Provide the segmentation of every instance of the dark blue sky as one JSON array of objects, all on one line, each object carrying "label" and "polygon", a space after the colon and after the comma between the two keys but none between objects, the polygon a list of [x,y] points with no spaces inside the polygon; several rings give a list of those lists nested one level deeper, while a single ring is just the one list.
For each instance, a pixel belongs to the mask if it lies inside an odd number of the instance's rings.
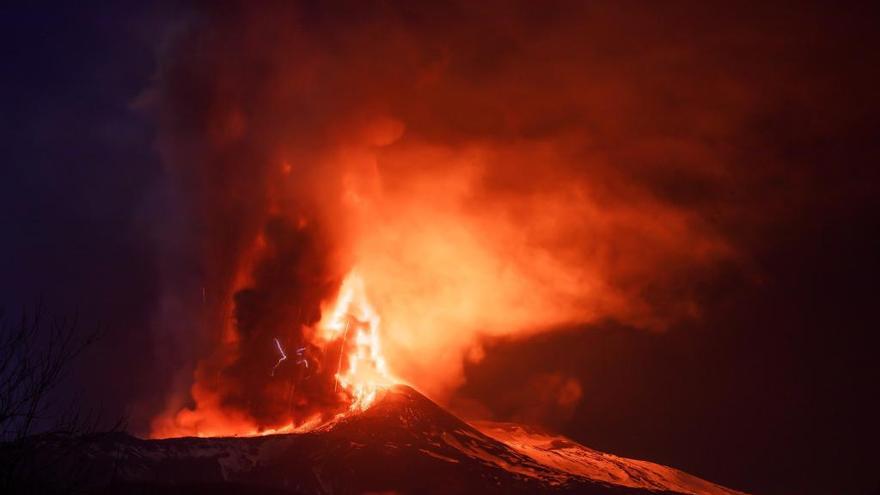
[{"label": "dark blue sky", "polygon": [[[32,274],[28,277],[16,276],[17,288],[3,287],[4,295],[21,304],[28,293],[42,292],[49,301],[61,294],[69,298],[70,288],[86,282],[112,279],[119,270],[120,255],[127,259],[132,247],[144,244],[134,237],[133,220],[150,182],[155,180],[158,169],[155,154],[151,152],[148,125],[134,114],[129,104],[150,80],[155,47],[129,26],[110,15],[62,9],[55,12],[21,8],[12,13],[4,12],[3,50],[2,111],[4,166],[2,170],[4,247],[3,273]],[[56,280],[58,287],[46,287],[45,280]]]},{"label": "dark blue sky", "polygon": [[[785,223],[766,222],[761,232],[743,232],[763,280],[759,288],[731,267],[723,267],[703,290],[705,319],[656,335],[610,325],[588,332],[560,332],[525,342],[496,342],[482,365],[468,370],[469,382],[462,394],[476,396],[506,380],[515,388],[523,359],[538,367],[551,360],[582,380],[585,400],[562,431],[591,447],[668,464],[734,487],[764,493],[865,493],[878,486],[877,420],[876,305],[880,228],[877,201],[876,97],[849,108],[834,107],[851,127],[826,134],[808,132],[810,111],[784,108],[770,113],[753,146],[793,166],[801,186],[817,190],[816,201]],[[66,391],[83,398],[85,406],[103,408],[106,416],[131,415],[134,429],[143,429],[147,418],[137,412],[162,400],[170,371],[155,357],[150,325],[158,297],[156,226],[179,212],[163,192],[163,167],[153,144],[153,123],[132,104],[151,82],[165,36],[186,13],[180,5],[114,2],[60,6],[24,2],[18,7],[0,6],[0,157],[0,305],[11,318],[39,301],[50,314],[78,314],[83,327],[102,326],[108,333],[85,357]],[[842,65],[862,86],[840,90],[867,93],[869,70],[876,67],[868,39]],[[839,36],[851,29],[843,22],[834,28]],[[506,405],[501,401],[491,405],[502,416]]]},{"label": "dark blue sky", "polygon": [[78,314],[84,328],[100,326],[108,331],[98,346],[89,352],[70,390],[107,411],[108,416],[122,415],[133,392],[150,390],[145,373],[127,369],[144,369],[155,364],[150,362],[149,316],[155,303],[155,256],[149,226],[156,211],[155,187],[162,171],[153,146],[149,120],[132,108],[133,101],[149,85],[164,30],[173,22],[172,6],[148,7],[141,2],[106,4],[100,7],[32,2],[18,7],[0,7],[3,25],[0,46],[3,76],[0,80],[0,148],[4,160],[0,170],[0,275],[0,305],[11,318],[40,302],[47,312],[58,315]]}]

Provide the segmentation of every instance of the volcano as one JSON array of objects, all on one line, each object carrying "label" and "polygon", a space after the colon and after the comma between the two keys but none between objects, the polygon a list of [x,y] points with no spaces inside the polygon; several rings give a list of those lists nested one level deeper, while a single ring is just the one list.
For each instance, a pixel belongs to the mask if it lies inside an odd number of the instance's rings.
[{"label": "volcano", "polygon": [[639,494],[742,494],[671,468],[594,451],[567,438],[517,424],[481,422],[470,424],[454,416],[412,388],[398,384],[382,392],[372,407],[362,412],[348,414],[308,432],[251,437],[182,438],[145,441],[120,432],[77,436],[43,435],[30,438],[21,446],[4,445],[0,451],[4,463],[15,464],[16,489],[21,492],[46,493],[75,490],[86,493],[241,494],[484,493],[524,494],[528,493]]}]

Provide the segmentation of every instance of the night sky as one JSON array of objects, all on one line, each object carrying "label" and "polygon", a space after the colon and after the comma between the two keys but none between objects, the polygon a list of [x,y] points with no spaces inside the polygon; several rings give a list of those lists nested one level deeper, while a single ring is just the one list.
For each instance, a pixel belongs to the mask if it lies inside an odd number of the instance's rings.
[{"label": "night sky", "polygon": [[[699,317],[674,319],[658,330],[610,317],[529,337],[484,337],[484,359],[465,365],[465,380],[448,404],[458,412],[475,411],[498,420],[535,420],[597,450],[673,466],[723,485],[760,494],[868,494],[880,489],[878,442],[877,290],[880,273],[880,173],[878,169],[878,57],[875,12],[858,4],[795,3],[772,8],[690,12],[689,3],[675,3],[676,17],[701,28],[660,30],[685,47],[691,31],[710,37],[716,22],[727,32],[742,32],[744,51],[728,64],[746,72],[755,92],[781,84],[771,103],[744,119],[724,156],[744,167],[734,183],[706,191],[686,174],[658,174],[650,180],[675,205],[694,205],[731,243],[738,255],[685,271],[662,279],[663,285],[643,289],[649,301],[680,293],[692,295]],[[179,364],[189,356],[201,356],[202,337],[168,339],[154,331],[165,269],[188,266],[165,258],[187,206],[156,146],[158,123],[141,102],[164,61],[167,39],[199,15],[186,3],[55,6],[36,3],[2,9],[0,129],[3,162],[0,172],[0,306],[8,319],[39,303],[51,314],[78,314],[81,326],[106,328],[106,336],[82,359],[62,392],[109,417],[128,416],[132,433],[146,435],[171,386],[193,370]],[[555,376],[571,377],[580,385],[580,401],[547,405],[538,390]],[[754,32],[783,37],[773,53],[791,58],[768,61],[755,50]],[[630,2],[635,18],[665,18],[654,3]],[[641,33],[621,27],[616,33],[631,49]],[[168,353],[169,341],[184,348]],[[712,69],[729,65],[713,58]]]}]

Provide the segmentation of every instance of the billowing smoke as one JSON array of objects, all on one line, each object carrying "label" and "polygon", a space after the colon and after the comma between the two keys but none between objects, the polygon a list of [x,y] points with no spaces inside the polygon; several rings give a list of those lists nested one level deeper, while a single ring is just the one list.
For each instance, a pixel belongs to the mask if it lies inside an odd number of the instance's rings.
[{"label": "billowing smoke", "polygon": [[[480,337],[528,335],[568,324],[613,319],[656,332],[677,319],[699,317],[693,274],[735,254],[721,226],[733,214],[721,196],[738,180],[731,167],[735,154],[726,146],[761,99],[749,88],[749,69],[729,54],[740,53],[739,41],[719,25],[709,32],[686,22],[692,44],[682,45],[669,27],[702,14],[670,9],[666,25],[651,16],[631,14],[624,4],[602,7],[580,2],[467,2],[438,4],[394,2],[210,3],[170,43],[152,92],[145,98],[159,120],[161,149],[176,193],[189,214],[176,220],[181,234],[169,240],[164,309],[157,319],[164,345],[180,345],[201,358],[192,384],[186,367],[164,413],[155,422],[154,434],[230,433],[242,428],[272,428],[341,407],[332,382],[338,350],[315,347],[310,334],[347,273],[356,270],[382,320],[383,344],[392,373],[441,400],[461,382],[463,361],[481,358]],[[560,407],[568,411],[581,395],[577,381],[551,379]],[[273,339],[277,338],[289,356],[303,348],[310,368],[290,357],[272,372],[280,356]],[[200,276],[183,281],[173,272],[185,263],[196,267]],[[621,22],[634,37],[619,36]]]}]

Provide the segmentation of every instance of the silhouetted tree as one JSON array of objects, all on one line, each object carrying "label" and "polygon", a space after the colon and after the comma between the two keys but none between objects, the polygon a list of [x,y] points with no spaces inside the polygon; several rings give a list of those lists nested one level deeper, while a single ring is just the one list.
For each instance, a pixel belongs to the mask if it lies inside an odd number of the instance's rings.
[{"label": "silhouetted tree", "polygon": [[8,442],[19,440],[31,434],[38,425],[44,427],[48,425],[74,427],[60,410],[54,409],[51,399],[53,391],[62,383],[68,374],[75,359],[98,338],[98,331],[82,334],[78,331],[77,318],[53,318],[48,324],[44,323],[40,308],[39,307],[31,314],[23,313],[20,322],[12,324],[0,314],[0,440]]},{"label": "silhouetted tree", "polygon": [[[69,493],[78,491],[76,487],[86,466],[80,464],[71,469],[69,459],[77,457],[69,451],[77,442],[67,442],[64,449],[53,448],[45,439],[61,434],[74,436],[95,431],[100,419],[99,415],[82,413],[77,405],[63,407],[54,399],[54,394],[70,373],[74,361],[99,338],[99,331],[79,332],[77,318],[54,318],[46,321],[39,305],[31,314],[24,312],[18,322],[12,323],[0,313],[0,477],[0,493],[27,493],[33,490]],[[51,480],[63,480],[57,484]]]}]

